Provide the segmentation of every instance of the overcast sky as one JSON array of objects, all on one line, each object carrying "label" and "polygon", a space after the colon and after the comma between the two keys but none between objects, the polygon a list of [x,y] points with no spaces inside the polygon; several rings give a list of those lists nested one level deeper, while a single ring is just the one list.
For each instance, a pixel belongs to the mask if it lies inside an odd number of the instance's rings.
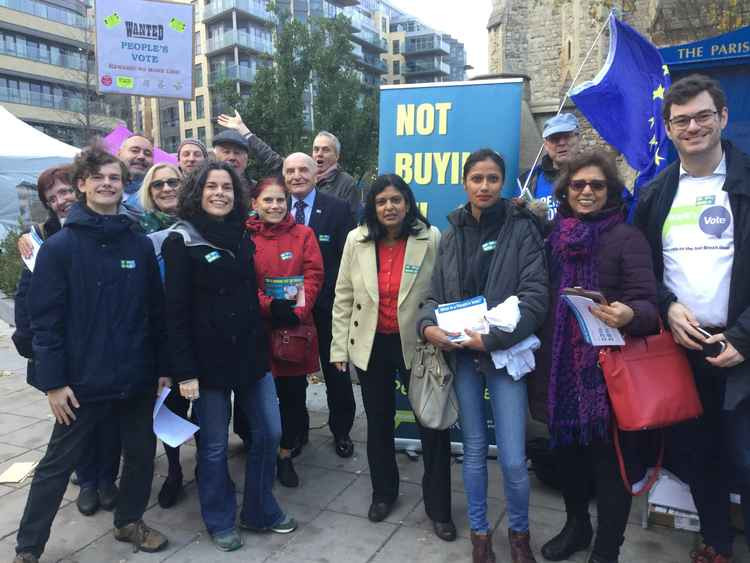
[{"label": "overcast sky", "polygon": [[463,43],[467,53],[467,63],[475,68],[467,73],[469,77],[488,72],[488,59],[487,34],[486,27],[491,10],[491,0],[388,0],[396,7],[419,18],[429,26],[448,33]]}]

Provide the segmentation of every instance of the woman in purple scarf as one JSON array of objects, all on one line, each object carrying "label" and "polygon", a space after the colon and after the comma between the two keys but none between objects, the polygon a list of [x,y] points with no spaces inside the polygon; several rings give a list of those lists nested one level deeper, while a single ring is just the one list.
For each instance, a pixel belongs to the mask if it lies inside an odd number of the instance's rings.
[{"label": "woman in purple scarf", "polygon": [[550,275],[551,314],[543,333],[544,349],[533,388],[546,387],[546,417],[559,472],[562,478],[567,520],[563,530],[543,546],[542,553],[547,560],[557,561],[567,559],[574,553],[589,547],[593,534],[588,509],[590,474],[596,484],[597,502],[597,533],[589,563],[617,562],[631,505],[631,497],[621,480],[611,435],[613,416],[602,373],[597,363],[598,350],[585,342],[571,309],[559,297],[561,288],[574,287],[600,291],[609,304],[593,307],[593,314],[608,325],[630,335],[647,335],[658,331],[657,289],[648,243],[637,229],[624,223],[621,196],[624,186],[612,161],[601,152],[592,152],[576,158],[558,180],[555,191],[560,206],[547,245]]}]

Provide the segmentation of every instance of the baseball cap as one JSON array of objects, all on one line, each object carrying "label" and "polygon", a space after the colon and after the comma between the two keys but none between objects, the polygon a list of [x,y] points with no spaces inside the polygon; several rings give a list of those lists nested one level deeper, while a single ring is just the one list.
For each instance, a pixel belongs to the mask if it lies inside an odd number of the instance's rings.
[{"label": "baseball cap", "polygon": [[579,127],[578,119],[572,113],[561,113],[547,120],[544,126],[543,133],[543,138],[547,139],[548,137],[557,133],[565,133],[577,131]]}]

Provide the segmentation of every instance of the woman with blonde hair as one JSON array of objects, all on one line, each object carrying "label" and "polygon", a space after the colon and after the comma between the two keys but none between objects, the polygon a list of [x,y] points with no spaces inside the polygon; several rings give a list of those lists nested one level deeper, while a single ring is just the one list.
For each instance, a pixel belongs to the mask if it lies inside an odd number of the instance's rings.
[{"label": "woman with blonde hair", "polygon": [[138,221],[147,235],[167,228],[176,222],[177,205],[179,192],[183,184],[183,174],[177,166],[167,163],[158,163],[151,167],[144,177],[142,185],[138,195],[144,214]]}]

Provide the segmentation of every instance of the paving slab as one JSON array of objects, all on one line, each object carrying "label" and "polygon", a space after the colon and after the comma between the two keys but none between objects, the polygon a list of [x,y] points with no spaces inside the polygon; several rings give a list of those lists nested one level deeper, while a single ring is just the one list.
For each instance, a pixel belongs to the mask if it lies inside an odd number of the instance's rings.
[{"label": "paving slab", "polygon": [[[320,515],[298,532],[294,534],[294,538],[285,547],[268,558],[267,562],[282,563],[311,562],[322,563],[344,562],[349,563],[364,563],[371,560],[376,553],[383,547],[398,527],[388,522],[374,524],[363,518],[327,511],[323,511]],[[341,541],[346,538],[352,538],[353,541]]]},{"label": "paving slab", "polygon": [[[369,475],[361,475],[335,499],[328,505],[327,510],[353,515],[363,518],[367,517],[372,498],[372,487]],[[404,482],[400,484],[399,496],[392,512],[386,519],[387,522],[398,524],[403,523],[407,517],[422,500],[421,486]]]},{"label": "paving slab", "polygon": [[34,421],[32,424],[8,433],[0,434],[0,442],[28,449],[45,448],[49,442],[55,422],[52,420],[46,420],[28,419]]},{"label": "paving slab", "polygon": [[445,542],[437,539],[431,531],[416,528],[400,527],[373,559],[372,563],[392,563],[398,561],[409,562],[450,563],[471,562],[471,545],[470,540],[460,537],[453,542]]}]

